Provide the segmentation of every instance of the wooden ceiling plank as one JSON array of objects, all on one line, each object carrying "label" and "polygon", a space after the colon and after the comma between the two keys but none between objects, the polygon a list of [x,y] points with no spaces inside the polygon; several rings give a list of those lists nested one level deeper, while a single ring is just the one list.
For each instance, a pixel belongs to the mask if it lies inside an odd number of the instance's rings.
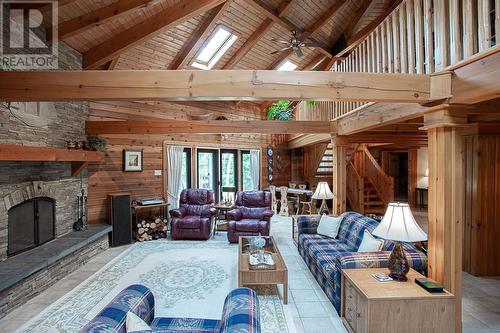
[{"label": "wooden ceiling plank", "polygon": [[[284,17],[279,15],[278,11],[277,11],[270,7],[265,3],[260,0],[247,0],[247,3],[251,5],[269,18],[273,20],[278,24],[290,31],[295,30],[299,36],[304,30],[300,28]],[[327,46],[315,39],[309,36],[309,41],[322,46],[318,48],[321,52],[329,57],[333,56],[330,51],[328,46]]]},{"label": "wooden ceiling plank", "polygon": [[[308,38],[311,40],[310,36],[321,29],[337,12],[346,2],[346,0],[339,0],[329,7],[326,12],[322,14],[320,18],[313,23],[310,27],[306,29],[303,33],[299,34],[301,38],[301,42]],[[285,52],[281,52],[277,58],[267,69],[274,69],[278,66],[294,52],[292,48],[291,50]]]},{"label": "wooden ceiling plank", "polygon": [[186,133],[211,134],[235,134],[239,133],[278,134],[309,133],[329,133],[330,127],[327,122],[319,121],[281,121],[259,120],[234,120],[209,120],[205,121],[199,120],[156,120],[152,121],[144,120],[129,120],[125,121],[86,121],[86,133],[95,135],[118,134],[163,134]]},{"label": "wooden ceiling plank", "polygon": [[85,52],[83,56],[85,69],[93,69],[105,63],[129,49],[177,25],[182,22],[209,10],[223,3],[226,0],[198,0],[196,1],[184,0],[171,7],[167,8],[160,11],[153,16],[128,29],[121,32],[95,47]]},{"label": "wooden ceiling plank", "polygon": [[245,42],[228,61],[223,67],[223,69],[230,69],[234,67],[251,49],[270,29],[274,23],[273,19],[267,18],[264,21]]},{"label": "wooden ceiling plank", "polygon": [[62,40],[69,38],[93,27],[101,25],[113,19],[116,19],[124,15],[129,13],[133,10],[146,6],[152,0],[121,0],[104,7],[102,7],[90,12],[66,21],[60,23],[58,28],[59,38]]},{"label": "wooden ceiling plank", "polygon": [[196,30],[187,43],[185,43],[172,62],[168,67],[170,70],[183,68],[185,66],[189,56],[194,49],[200,46],[207,37],[210,32],[218,22],[220,18],[229,7],[232,1],[233,0],[227,0],[225,3],[221,4],[216,7],[210,12],[208,16],[200,25]]},{"label": "wooden ceiling plank", "polygon": [[302,100],[323,100],[406,103],[430,103],[430,76],[423,74],[342,73],[326,71],[308,71],[284,72],[260,70],[220,70],[202,71],[198,70],[168,71],[143,71],[121,70],[119,71],[33,71],[29,72],[11,71],[0,72],[0,101],[52,101],[75,100],[176,100],[180,101],[221,100],[274,100],[279,99]]},{"label": "wooden ceiling plank", "polygon": [[373,21],[365,27],[352,36],[350,36],[347,42],[347,47],[340,52],[335,56],[339,57],[344,56],[353,49],[360,43],[376,28],[383,22],[385,18],[389,15],[398,7],[402,0],[395,0],[391,6],[380,15]]}]

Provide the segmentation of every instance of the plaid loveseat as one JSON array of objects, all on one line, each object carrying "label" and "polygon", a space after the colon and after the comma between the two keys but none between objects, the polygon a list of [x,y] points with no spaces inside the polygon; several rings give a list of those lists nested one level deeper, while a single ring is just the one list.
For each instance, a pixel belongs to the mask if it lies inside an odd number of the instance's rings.
[{"label": "plaid loveseat", "polygon": [[235,289],[228,294],[223,307],[222,320],[184,318],[154,318],[154,297],[150,289],[142,285],[135,284],[130,286],[122,291],[94,318],[79,332],[82,333],[126,333],[126,315],[129,310],[142,319],[151,327],[151,331],[142,331],[145,333],[150,332],[173,333],[232,333],[236,332],[249,333],[261,333],[259,306],[256,294],[253,290],[246,288]]},{"label": "plaid loveseat", "polygon": [[[298,234],[298,250],[319,284],[326,294],[336,309],[340,314],[341,276],[341,270],[345,268],[366,268],[387,267],[390,254],[395,244],[391,241],[385,241],[382,251],[357,253],[357,250],[361,243],[365,228],[372,232],[379,222],[355,212],[348,212],[341,214],[343,218],[336,239],[317,234],[317,228],[321,217],[304,215],[297,218]],[[427,258],[424,253],[417,250],[413,244],[405,243],[403,246],[409,262],[412,268],[418,271],[426,270]]]}]

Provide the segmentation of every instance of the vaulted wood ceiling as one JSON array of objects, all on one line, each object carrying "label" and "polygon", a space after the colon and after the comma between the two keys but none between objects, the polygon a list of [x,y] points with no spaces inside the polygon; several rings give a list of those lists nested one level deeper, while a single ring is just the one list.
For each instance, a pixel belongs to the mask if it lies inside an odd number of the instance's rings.
[{"label": "vaulted wood ceiling", "polygon": [[[333,47],[342,35],[347,39],[378,19],[396,1],[392,0],[193,0],[81,0],[77,1],[66,1],[60,5],[60,38],[83,54],[86,68],[129,69],[190,69],[193,58],[216,27],[220,24],[230,27],[239,38],[213,69],[273,69],[288,57],[302,69],[310,69],[327,55],[336,55]],[[289,39],[292,27],[308,34],[310,38],[324,47],[312,49],[304,48],[304,57],[298,58],[292,51],[273,55],[269,54],[283,46],[271,41],[272,38]]]}]

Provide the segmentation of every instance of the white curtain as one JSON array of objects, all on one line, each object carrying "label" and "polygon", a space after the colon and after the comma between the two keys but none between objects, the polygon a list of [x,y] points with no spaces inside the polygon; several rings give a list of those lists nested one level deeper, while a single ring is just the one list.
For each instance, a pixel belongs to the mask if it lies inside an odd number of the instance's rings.
[{"label": "white curtain", "polygon": [[252,180],[253,190],[257,190],[259,189],[260,181],[260,150],[250,150],[250,170],[252,178]]},{"label": "white curtain", "polygon": [[169,145],[167,148],[168,159],[167,180],[167,184],[168,203],[170,203],[170,209],[174,209],[178,207],[179,196],[182,190],[182,164],[183,152],[184,148],[180,146],[176,146]]}]

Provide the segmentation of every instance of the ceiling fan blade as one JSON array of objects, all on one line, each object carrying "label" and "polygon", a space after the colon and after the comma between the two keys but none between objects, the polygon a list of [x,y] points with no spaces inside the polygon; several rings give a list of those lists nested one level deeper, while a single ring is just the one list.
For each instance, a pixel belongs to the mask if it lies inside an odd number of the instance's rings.
[{"label": "ceiling fan blade", "polygon": [[288,44],[291,42],[289,41],[283,40],[272,38],[271,40],[278,43]]},{"label": "ceiling fan blade", "polygon": [[303,32],[297,36],[297,39],[300,39],[298,40],[303,41],[309,37],[310,33],[306,31]]},{"label": "ceiling fan blade", "polygon": [[312,47],[310,48],[317,47],[321,47],[321,45],[317,43],[301,43],[300,46],[303,47]]},{"label": "ceiling fan blade", "polygon": [[283,48],[283,49],[271,52],[270,54],[272,54],[272,55],[280,53],[287,50],[291,48],[292,47],[285,47],[287,48]]},{"label": "ceiling fan blade", "polygon": [[296,47],[295,50],[296,54],[299,58],[303,56],[303,53],[300,47],[300,46]]}]

